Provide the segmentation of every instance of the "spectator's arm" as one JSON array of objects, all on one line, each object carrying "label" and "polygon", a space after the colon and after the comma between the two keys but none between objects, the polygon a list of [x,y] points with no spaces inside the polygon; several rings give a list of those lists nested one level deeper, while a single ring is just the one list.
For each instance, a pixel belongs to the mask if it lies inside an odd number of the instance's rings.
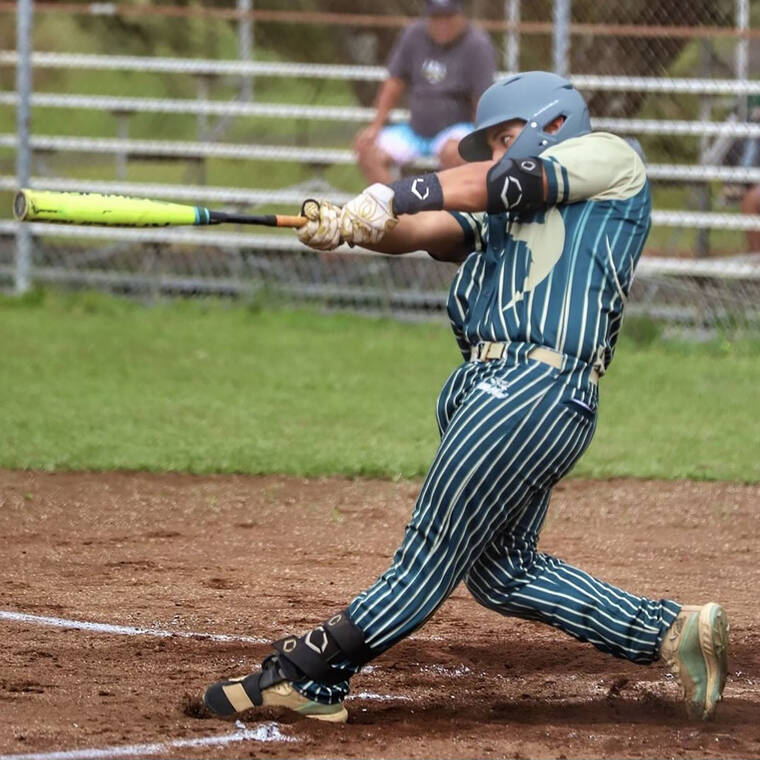
[{"label": "spectator's arm", "polygon": [[395,77],[389,77],[382,85],[376,99],[376,113],[372,123],[379,129],[385,124],[391,111],[399,101],[406,88],[405,80]]},{"label": "spectator's arm", "polygon": [[402,79],[395,77],[388,77],[381,86],[376,99],[376,110],[374,118],[370,125],[359,132],[354,143],[355,150],[359,151],[369,144],[374,143],[380,131],[387,120],[390,112],[398,102],[407,87]]}]

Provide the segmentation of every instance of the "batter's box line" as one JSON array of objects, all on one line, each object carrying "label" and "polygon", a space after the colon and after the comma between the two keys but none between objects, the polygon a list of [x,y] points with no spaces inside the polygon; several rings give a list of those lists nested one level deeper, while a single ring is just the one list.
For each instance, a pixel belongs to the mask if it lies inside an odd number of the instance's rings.
[{"label": "batter's box line", "polygon": [[199,737],[190,739],[181,739],[155,743],[114,746],[98,748],[36,753],[5,755],[0,756],[0,760],[98,760],[102,758],[161,755],[166,754],[168,750],[199,747],[218,746],[247,741],[266,742],[294,742],[298,740],[281,732],[278,723],[263,723],[253,728],[247,728],[242,722],[237,722],[238,730],[229,734],[218,736]]},{"label": "batter's box line", "polygon": [[[162,638],[178,638],[224,642],[236,642],[256,644],[270,644],[273,639],[258,637],[223,634],[217,634],[186,631],[174,631],[166,629],[147,627],[138,627],[69,619],[49,616],[41,616],[7,610],[0,610],[0,620],[14,622],[108,634],[135,636],[152,636]],[[423,641],[434,641],[443,640],[440,636],[422,636],[415,634],[408,638]],[[369,672],[368,666],[365,671]]]},{"label": "batter's box line", "polygon": [[180,638],[221,642],[238,642],[256,644],[269,644],[272,640],[259,637],[180,631],[173,631],[165,629],[136,627],[44,616],[5,610],[0,610],[0,620],[37,625],[70,629],[74,629],[98,633],[133,636],[152,636],[162,638]]}]

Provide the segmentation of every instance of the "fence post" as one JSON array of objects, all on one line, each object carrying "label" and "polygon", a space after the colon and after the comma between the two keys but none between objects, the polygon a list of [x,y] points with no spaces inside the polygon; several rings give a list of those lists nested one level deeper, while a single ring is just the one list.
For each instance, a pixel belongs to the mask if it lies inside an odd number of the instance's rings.
[{"label": "fence post", "polygon": [[518,26],[520,21],[520,6],[521,0],[505,0],[504,14],[507,22],[507,28],[504,39],[504,64],[506,72],[513,73],[519,71],[520,45],[520,39]]},{"label": "fence post", "polygon": [[[744,82],[748,79],[749,69],[749,37],[737,37],[735,52],[735,79]],[[736,0],[736,26],[739,31],[746,32],[749,28],[749,0]],[[739,95],[738,100],[737,117],[739,121],[748,121],[748,97]]]},{"label": "fence post", "polygon": [[[237,8],[240,13],[247,15],[239,17],[238,28],[238,56],[241,61],[249,61],[252,59],[253,45],[253,22],[249,15],[252,8],[253,0],[237,0]],[[253,75],[243,75],[241,86],[241,100],[245,102],[253,101],[254,93]]]},{"label": "fence post", "polygon": [[[16,43],[17,57],[16,85],[17,95],[17,133],[16,178],[18,188],[28,187],[31,173],[30,140],[30,103],[32,83],[31,60],[33,12],[33,0],[17,0],[17,39]],[[30,288],[32,242],[30,230],[26,225],[18,223],[16,234],[16,256],[15,289],[17,293],[25,293]]]},{"label": "fence post", "polygon": [[566,77],[570,74],[570,35],[571,13],[571,0],[554,0],[553,9],[553,67],[556,74]]},{"label": "fence post", "polygon": [[[704,80],[712,77],[713,52],[711,39],[703,39],[700,45],[700,75]],[[709,257],[710,253],[710,228],[698,228],[696,237],[695,256],[699,258]],[[711,189],[709,183],[700,183],[697,188],[697,204],[698,210],[706,212],[711,211]],[[712,96],[706,93],[701,99],[699,116],[701,121],[710,121],[712,117]],[[709,142],[706,136],[702,135],[700,142],[700,165],[706,165]]]}]

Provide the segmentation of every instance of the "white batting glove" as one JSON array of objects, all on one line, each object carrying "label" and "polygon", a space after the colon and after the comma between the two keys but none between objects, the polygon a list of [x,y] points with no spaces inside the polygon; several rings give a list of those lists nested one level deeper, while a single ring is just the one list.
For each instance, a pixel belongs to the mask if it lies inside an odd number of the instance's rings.
[{"label": "white batting glove", "polygon": [[393,204],[394,192],[390,187],[381,183],[376,183],[366,188],[362,192],[343,207],[340,220],[340,234],[344,241],[361,245],[378,243],[384,236],[398,224],[398,219],[393,212]]},{"label": "white batting glove", "polygon": [[340,223],[341,211],[340,207],[328,201],[321,200],[317,202],[312,200],[308,200],[303,203],[301,212],[309,221],[298,229],[298,237],[301,242],[313,248],[320,250],[332,250],[338,247],[341,243]]}]

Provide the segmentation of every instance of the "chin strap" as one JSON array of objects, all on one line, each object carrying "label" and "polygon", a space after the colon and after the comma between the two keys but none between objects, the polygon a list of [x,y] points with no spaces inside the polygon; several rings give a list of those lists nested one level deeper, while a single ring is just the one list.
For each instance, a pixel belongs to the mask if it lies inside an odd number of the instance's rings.
[{"label": "chin strap", "polygon": [[276,658],[279,668],[286,679],[292,681],[308,679],[327,685],[334,685],[346,680],[355,674],[355,670],[350,669],[347,665],[357,669],[371,660],[374,656],[366,642],[362,631],[350,620],[347,609],[335,615],[303,636],[299,637],[287,637],[274,642],[273,646],[277,653]]}]

